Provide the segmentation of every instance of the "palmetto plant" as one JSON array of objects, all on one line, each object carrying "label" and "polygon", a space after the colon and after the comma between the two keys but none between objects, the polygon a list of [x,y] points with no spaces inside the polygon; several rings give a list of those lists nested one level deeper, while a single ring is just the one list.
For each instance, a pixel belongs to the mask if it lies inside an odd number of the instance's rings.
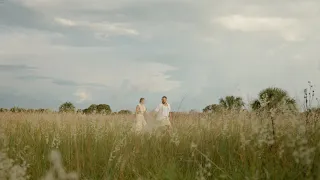
[{"label": "palmetto plant", "polygon": [[240,110],[244,105],[244,103],[241,97],[229,96],[224,97],[226,98],[221,98],[219,101],[219,105],[224,108],[230,110],[235,109]]},{"label": "palmetto plant", "polygon": [[259,93],[258,98],[251,103],[251,108],[254,110],[258,110],[262,109],[267,110],[276,109],[284,106],[291,110],[296,110],[296,101],[292,98],[289,95],[285,90],[278,88],[274,87],[270,87],[263,90]]},{"label": "palmetto plant", "polygon": [[285,90],[278,88],[274,87],[270,87],[261,91],[258,95],[258,99],[252,102],[250,107],[254,110],[264,110],[268,112],[271,116],[270,119],[272,127],[273,140],[276,141],[276,137],[275,120],[272,114],[274,114],[271,112],[278,112],[284,108],[292,111],[296,111],[297,110],[296,105],[296,101],[292,98],[289,95]]}]

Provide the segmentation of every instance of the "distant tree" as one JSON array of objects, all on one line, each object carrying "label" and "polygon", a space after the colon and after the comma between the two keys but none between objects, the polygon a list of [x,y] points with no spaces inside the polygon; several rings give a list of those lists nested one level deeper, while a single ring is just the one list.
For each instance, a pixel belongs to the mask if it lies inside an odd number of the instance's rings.
[{"label": "distant tree", "polygon": [[250,104],[251,108],[251,109],[256,110],[262,109],[261,108],[261,104],[259,100],[257,99],[255,100]]},{"label": "distant tree", "polygon": [[0,108],[0,112],[8,112],[9,110],[5,108]]},{"label": "distant tree", "polygon": [[22,108],[20,108],[16,106],[15,106],[11,108],[10,111],[11,112],[15,113],[26,112],[26,110]]},{"label": "distant tree", "polygon": [[44,113],[52,113],[54,111],[51,109],[44,109]]},{"label": "distant tree", "polygon": [[76,112],[80,114],[84,112],[83,111],[82,109],[78,109]]},{"label": "distant tree", "polygon": [[27,109],[26,112],[29,113],[33,113],[37,111],[34,109]]},{"label": "distant tree", "polygon": [[91,104],[89,107],[83,110],[83,113],[88,114],[93,114],[97,112],[97,105],[95,104]]},{"label": "distant tree", "polygon": [[199,112],[197,110],[193,109],[192,108],[189,112],[189,114],[197,114]]},{"label": "distant tree", "polygon": [[221,106],[217,104],[214,104],[206,106],[203,110],[204,113],[215,112],[217,112],[221,110]]},{"label": "distant tree", "polygon": [[39,113],[48,113],[53,111],[49,109],[38,108],[40,109],[37,109],[33,110],[34,112]]},{"label": "distant tree", "polygon": [[105,104],[99,104],[97,107],[97,113],[102,114],[111,114],[112,111],[109,105]]},{"label": "distant tree", "polygon": [[75,106],[70,102],[67,102],[63,103],[61,106],[60,104],[59,111],[60,112],[75,112]]},{"label": "distant tree", "polygon": [[109,105],[105,104],[101,104],[97,105],[95,104],[90,105],[88,108],[87,108],[83,110],[83,113],[88,114],[111,114],[112,111]]},{"label": "distant tree", "polygon": [[120,114],[124,114],[122,115],[131,114],[133,113],[129,110],[121,110],[117,113]]},{"label": "distant tree", "polygon": [[91,113],[90,113],[88,108],[84,109],[81,111],[85,114],[93,114]]},{"label": "distant tree", "polygon": [[288,95],[287,91],[284,90],[279,88],[271,87],[263,90],[259,93],[258,98],[251,103],[251,108],[254,110],[263,110],[261,109],[269,110],[273,108],[275,108],[277,109],[281,107],[285,107],[291,110],[297,110],[296,103],[296,101]]},{"label": "distant tree", "polygon": [[244,103],[241,97],[229,96],[224,97],[226,98],[221,98],[219,99],[219,103],[220,107],[230,110],[237,109],[235,110],[240,110],[244,105]]}]

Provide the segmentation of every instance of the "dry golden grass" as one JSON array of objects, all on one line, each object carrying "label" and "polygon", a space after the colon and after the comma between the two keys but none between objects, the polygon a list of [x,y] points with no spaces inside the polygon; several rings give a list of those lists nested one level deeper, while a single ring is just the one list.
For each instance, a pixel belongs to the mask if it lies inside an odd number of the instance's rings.
[{"label": "dry golden grass", "polygon": [[104,179],[108,180],[153,179],[180,179],[184,180],[201,179],[320,179],[320,126],[317,117],[313,117],[306,123],[305,116],[301,115],[286,113],[279,115],[271,114],[276,126],[272,128],[271,117],[247,112],[225,112],[217,115],[194,114],[176,115],[172,121],[174,127],[172,133],[159,135],[152,132],[137,134],[131,131],[133,116],[124,116],[116,115],[112,116],[68,114],[44,114],[0,113],[1,142],[0,165],[0,179],[43,179],[47,180],[58,179]]}]

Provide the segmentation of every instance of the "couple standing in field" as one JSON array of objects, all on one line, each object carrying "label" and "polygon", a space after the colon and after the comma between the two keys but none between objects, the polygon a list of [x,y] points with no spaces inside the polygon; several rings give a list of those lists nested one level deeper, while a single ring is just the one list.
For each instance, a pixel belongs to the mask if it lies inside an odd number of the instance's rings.
[{"label": "couple standing in field", "polygon": [[[153,113],[156,113],[156,118],[157,119],[153,120],[155,118],[150,117],[145,106],[145,99],[143,98],[140,99],[139,103],[136,107],[136,115],[135,130],[136,132],[140,132],[145,129],[145,128],[148,124],[151,125],[158,129],[160,128],[164,128],[167,130],[171,129],[171,125],[170,118],[171,107],[169,103],[167,101],[167,97],[163,96],[161,100],[162,101],[153,111]],[[147,123],[146,119],[148,119],[148,123]]]}]

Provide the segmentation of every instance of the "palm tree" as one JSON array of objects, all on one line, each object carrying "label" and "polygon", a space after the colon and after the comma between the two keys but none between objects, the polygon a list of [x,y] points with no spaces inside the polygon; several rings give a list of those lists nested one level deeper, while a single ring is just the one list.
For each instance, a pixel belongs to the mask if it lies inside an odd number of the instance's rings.
[{"label": "palm tree", "polygon": [[258,98],[251,103],[251,108],[254,110],[265,109],[269,110],[273,108],[279,108],[284,105],[291,110],[296,110],[296,101],[288,95],[287,91],[284,90],[279,88],[274,87],[270,87],[263,90],[259,93]]},{"label": "palm tree", "polygon": [[239,110],[244,106],[244,103],[241,97],[229,96],[224,97],[226,98],[221,98],[219,101],[219,105],[224,108],[230,110],[236,109]]}]

